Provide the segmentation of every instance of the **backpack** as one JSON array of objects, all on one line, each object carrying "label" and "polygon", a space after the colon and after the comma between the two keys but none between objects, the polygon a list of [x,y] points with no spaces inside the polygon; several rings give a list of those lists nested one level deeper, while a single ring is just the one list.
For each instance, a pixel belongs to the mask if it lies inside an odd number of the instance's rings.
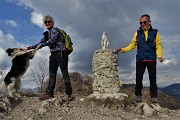
[{"label": "backpack", "polygon": [[68,52],[69,55],[73,50],[73,44],[70,37],[64,30],[60,30],[64,38],[65,42],[65,46]]}]

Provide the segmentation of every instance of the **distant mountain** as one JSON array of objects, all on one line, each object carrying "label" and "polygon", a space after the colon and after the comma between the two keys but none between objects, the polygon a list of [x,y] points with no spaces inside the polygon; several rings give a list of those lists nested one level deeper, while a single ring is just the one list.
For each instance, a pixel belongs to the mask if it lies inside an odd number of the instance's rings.
[{"label": "distant mountain", "polygon": [[[166,93],[159,90],[158,91],[158,102],[161,107],[168,108],[173,110],[178,109],[180,109],[180,99],[178,99],[167,94]],[[123,84],[121,88],[121,92],[126,94],[132,98],[135,98],[134,92],[135,86],[135,84]],[[142,92],[142,94],[143,102],[150,103],[151,97],[150,99],[150,94],[149,87],[145,87],[144,85]],[[180,89],[180,83],[178,88],[177,86],[178,89]],[[173,88],[175,88],[174,86]]]},{"label": "distant mountain", "polygon": [[37,87],[32,89],[30,88],[21,88],[21,90],[19,91],[23,92],[27,92],[38,93],[40,89],[41,88]]},{"label": "distant mountain", "polygon": [[176,84],[172,84],[163,88],[160,88],[159,90],[165,93],[170,96],[174,97],[178,99],[180,99],[180,83],[174,83]]}]

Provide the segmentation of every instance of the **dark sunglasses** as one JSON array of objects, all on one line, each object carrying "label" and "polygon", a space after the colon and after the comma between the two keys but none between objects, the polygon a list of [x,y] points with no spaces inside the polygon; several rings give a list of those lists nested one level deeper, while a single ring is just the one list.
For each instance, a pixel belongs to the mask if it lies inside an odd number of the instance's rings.
[{"label": "dark sunglasses", "polygon": [[148,21],[144,21],[139,23],[141,26],[144,22],[145,25],[147,22]]},{"label": "dark sunglasses", "polygon": [[43,23],[48,24],[46,23],[51,23],[53,21],[46,21]]}]

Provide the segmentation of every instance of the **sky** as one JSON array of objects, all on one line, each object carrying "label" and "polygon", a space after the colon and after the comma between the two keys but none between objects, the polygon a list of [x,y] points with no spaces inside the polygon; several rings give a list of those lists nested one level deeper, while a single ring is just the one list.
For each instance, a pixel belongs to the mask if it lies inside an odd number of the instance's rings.
[{"label": "sky", "polygon": [[[151,18],[152,27],[158,29],[161,37],[164,61],[163,63],[157,62],[157,83],[158,87],[163,87],[175,83],[180,83],[180,50],[177,48],[180,48],[180,0],[153,0],[149,1],[141,0],[1,0],[0,3],[0,69],[4,69],[6,74],[10,70],[11,64],[11,58],[5,53],[6,49],[15,47],[22,48],[38,43],[43,36],[43,32],[46,31],[42,21],[43,16],[47,15],[51,15],[55,22],[55,26],[65,30],[70,35],[72,39],[74,50],[69,57],[69,72],[79,72],[93,77],[92,68],[92,58],[95,51],[101,48],[101,37],[103,32],[105,31],[109,41],[108,49],[115,49],[125,47],[131,43],[133,35],[139,28],[139,19],[142,14],[149,14]],[[36,73],[42,72],[40,70],[39,64],[45,62],[45,74],[48,78],[48,61],[50,53],[48,47],[44,47],[37,52],[34,58],[30,61],[30,65],[22,80],[23,87],[28,88],[36,87],[36,83],[34,82],[32,70]],[[125,83],[135,83],[135,66],[136,48],[126,53],[118,53],[118,68],[119,78]],[[149,76],[146,68],[143,83],[145,86],[149,86]],[[57,73],[61,74],[60,69]],[[1,75],[1,81],[3,78]]]}]

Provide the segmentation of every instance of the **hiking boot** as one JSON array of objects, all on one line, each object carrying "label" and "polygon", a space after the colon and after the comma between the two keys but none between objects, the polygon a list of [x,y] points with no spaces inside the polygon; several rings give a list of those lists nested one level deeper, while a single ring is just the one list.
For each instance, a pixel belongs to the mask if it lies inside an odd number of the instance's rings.
[{"label": "hiking boot", "polygon": [[45,94],[43,95],[40,97],[39,96],[39,100],[42,100],[40,101],[44,100],[54,98],[53,95]]},{"label": "hiking boot", "polygon": [[158,102],[156,97],[152,97],[151,100],[152,103],[157,103]]},{"label": "hiking boot", "polygon": [[137,103],[142,102],[142,96],[138,95],[139,96],[136,96],[135,100]]},{"label": "hiking boot", "polygon": [[74,96],[70,95],[66,95],[63,100],[64,101],[72,101],[76,98]]},{"label": "hiking boot", "polygon": [[71,95],[67,95],[67,96],[66,100],[68,101],[72,101],[76,98],[75,97]]}]

